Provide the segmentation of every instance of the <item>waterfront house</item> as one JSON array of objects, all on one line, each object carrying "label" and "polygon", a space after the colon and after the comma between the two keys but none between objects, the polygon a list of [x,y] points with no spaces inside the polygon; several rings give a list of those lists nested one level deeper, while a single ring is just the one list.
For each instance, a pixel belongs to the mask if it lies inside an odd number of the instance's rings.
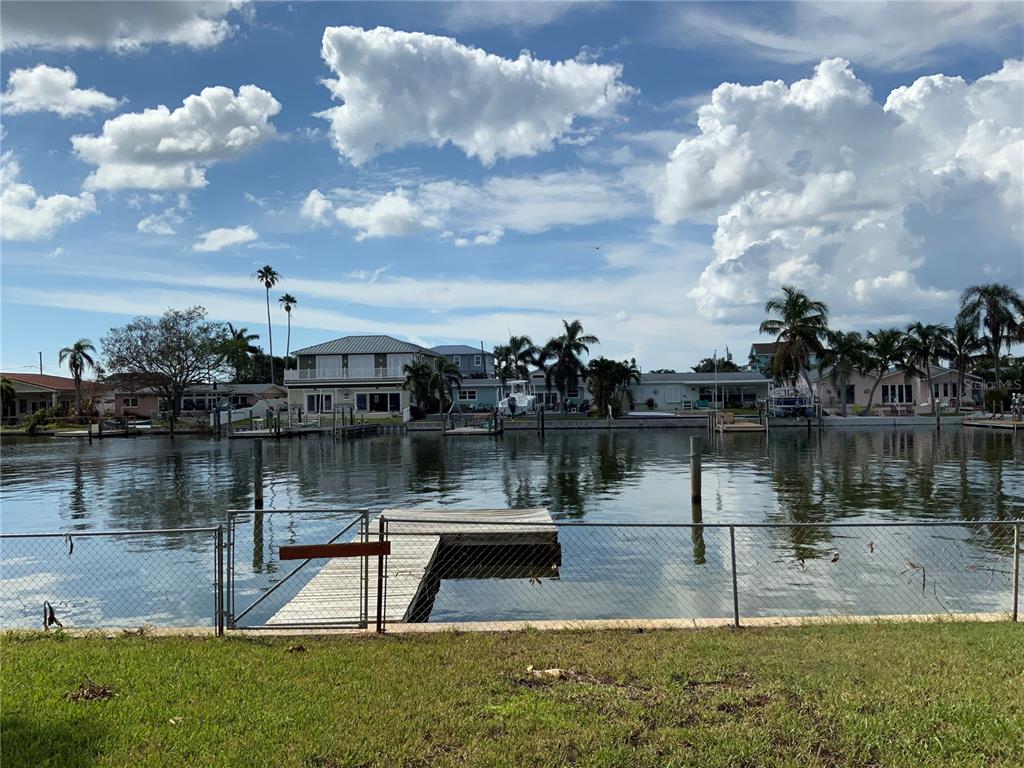
[{"label": "waterfront house", "polygon": [[[901,370],[890,368],[882,378],[872,404],[872,412],[878,414],[926,412],[930,409],[927,377],[923,376],[908,376]],[[815,372],[810,379],[814,392],[826,410],[839,413],[845,398],[848,413],[862,412],[866,407],[875,378],[873,374],[866,375],[855,373],[842,392],[830,379],[828,369],[820,373]],[[956,369],[937,366],[931,366],[933,395],[940,406],[947,409],[955,409],[959,398],[965,407],[973,407],[981,403],[982,379],[972,374],[964,374],[964,394],[958,392],[959,374]]]},{"label": "waterfront house", "polygon": [[432,352],[444,356],[460,370],[464,379],[484,379],[493,378],[495,373],[493,353],[488,352],[466,345],[442,345],[431,348]]},{"label": "waterfront house", "polygon": [[[3,422],[16,421],[41,409],[53,407],[73,409],[75,402],[75,384],[72,378],[45,374],[25,373],[0,373],[2,377],[10,380],[14,386],[15,396],[10,402],[3,403]],[[96,382],[82,381],[83,401],[92,395]]]},{"label": "waterfront house", "polygon": [[[251,407],[263,400],[284,399],[287,395],[287,388],[274,384],[237,384],[210,382],[191,387],[184,392],[179,407],[180,414],[205,414],[218,409],[234,409]],[[99,412],[120,417],[150,418],[156,413],[171,410],[165,398],[160,397],[152,387],[138,387],[126,382],[110,381]]]},{"label": "waterfront house", "polygon": [[755,407],[758,400],[767,399],[771,385],[771,380],[756,370],[735,372],[701,373],[690,372],[674,373],[643,373],[639,384],[633,384],[632,389],[637,410],[643,410],[648,399],[654,400],[656,411],[680,411],[712,407],[717,399],[718,408]]},{"label": "waterfront house", "polygon": [[329,413],[337,409],[346,410],[351,407],[359,411],[400,413],[410,402],[410,394],[402,387],[406,376],[402,367],[419,357],[435,358],[441,356],[428,348],[383,335],[343,337],[294,351],[298,369],[285,371],[285,382],[288,392],[289,407],[308,413]]},{"label": "waterfront house", "polygon": [[[766,376],[771,377],[771,367],[778,346],[777,342],[759,343],[752,343],[748,359],[748,369],[757,372]],[[815,370],[818,363],[818,355],[812,351],[809,356],[810,366],[811,370]]]}]

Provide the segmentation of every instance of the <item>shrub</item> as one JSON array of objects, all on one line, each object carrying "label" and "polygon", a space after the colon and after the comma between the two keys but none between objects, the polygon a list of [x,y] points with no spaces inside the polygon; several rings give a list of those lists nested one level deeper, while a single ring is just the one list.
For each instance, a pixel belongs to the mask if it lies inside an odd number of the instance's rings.
[{"label": "shrub", "polygon": [[653,411],[657,407],[657,403],[653,397],[648,397],[645,402],[648,409]]}]

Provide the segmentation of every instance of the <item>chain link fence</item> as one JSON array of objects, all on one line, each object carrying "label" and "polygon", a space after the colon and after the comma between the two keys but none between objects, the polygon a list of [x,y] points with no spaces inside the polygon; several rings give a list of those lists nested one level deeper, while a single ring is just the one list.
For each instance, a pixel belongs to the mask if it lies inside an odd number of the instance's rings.
[{"label": "chain link fence", "polygon": [[219,632],[223,590],[223,539],[221,527],[127,531],[72,531],[68,532],[0,534],[0,626],[4,628],[136,628],[148,625],[160,627],[215,627]]},{"label": "chain link fence", "polygon": [[392,544],[385,564],[383,617],[387,623],[456,623],[475,628],[503,628],[509,624],[678,620],[727,619],[739,625],[743,619],[770,618],[999,615],[1017,620],[1020,522],[1009,521],[976,522],[753,524],[749,525],[552,523],[547,540],[518,533],[514,525],[459,522],[385,519],[382,536]]},{"label": "chain link fence", "polygon": [[56,622],[67,627],[115,627],[356,628],[443,624],[472,629],[501,629],[528,624],[553,626],[596,621],[608,626],[664,621],[668,625],[706,620],[740,624],[751,619],[896,616],[980,616],[1017,620],[1022,521],[867,523],[660,524],[567,522],[497,523],[446,520],[402,519],[400,514],[371,516],[367,510],[318,510],[231,511],[226,528],[208,528],[0,535],[0,627],[39,627]]}]

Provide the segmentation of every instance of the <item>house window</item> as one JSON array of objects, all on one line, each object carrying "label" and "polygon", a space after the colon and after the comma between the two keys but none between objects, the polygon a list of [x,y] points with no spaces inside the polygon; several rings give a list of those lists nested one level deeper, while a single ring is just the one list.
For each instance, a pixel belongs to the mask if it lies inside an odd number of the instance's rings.
[{"label": "house window", "polygon": [[333,398],[332,394],[325,394],[318,393],[314,394],[306,394],[306,400],[307,412],[314,413],[324,413],[333,411]]},{"label": "house window", "polygon": [[459,392],[459,400],[471,401],[475,401],[477,398],[477,391],[470,389],[466,390],[460,389]]},{"label": "house window", "polygon": [[348,354],[342,354],[341,357],[341,365],[342,371],[347,372],[349,368],[349,358]]},{"label": "house window", "polygon": [[461,356],[455,354],[454,359],[454,365],[461,368]]},{"label": "house window", "polygon": [[138,407],[138,397],[123,397],[123,408],[134,408]]},{"label": "house window", "polygon": [[387,354],[378,353],[374,355],[374,366],[377,371],[378,375],[385,375],[386,373],[388,364],[387,359]]},{"label": "house window", "polygon": [[475,355],[473,359],[473,363],[474,367],[480,367],[482,363],[481,355]]},{"label": "house window", "polygon": [[578,387],[576,388],[567,388],[566,397],[569,398],[575,398],[579,396],[579,391]]},{"label": "house window", "polygon": [[949,383],[944,381],[943,386],[943,397],[949,397]]},{"label": "house window", "polygon": [[939,398],[939,385],[940,384],[937,383],[933,384],[933,394],[935,398]]}]

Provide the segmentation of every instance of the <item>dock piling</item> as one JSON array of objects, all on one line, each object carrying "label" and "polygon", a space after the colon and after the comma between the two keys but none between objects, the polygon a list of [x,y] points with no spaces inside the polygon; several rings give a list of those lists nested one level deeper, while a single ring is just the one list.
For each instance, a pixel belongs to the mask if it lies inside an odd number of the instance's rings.
[{"label": "dock piling", "polygon": [[263,510],[263,467],[262,440],[257,438],[253,442],[253,453],[252,457],[253,467],[254,497],[254,508],[258,510]]},{"label": "dock piling", "polygon": [[701,501],[702,478],[701,477],[702,470],[701,461],[701,444],[699,436],[690,436],[690,443],[691,492],[691,502],[696,505],[700,505]]}]

